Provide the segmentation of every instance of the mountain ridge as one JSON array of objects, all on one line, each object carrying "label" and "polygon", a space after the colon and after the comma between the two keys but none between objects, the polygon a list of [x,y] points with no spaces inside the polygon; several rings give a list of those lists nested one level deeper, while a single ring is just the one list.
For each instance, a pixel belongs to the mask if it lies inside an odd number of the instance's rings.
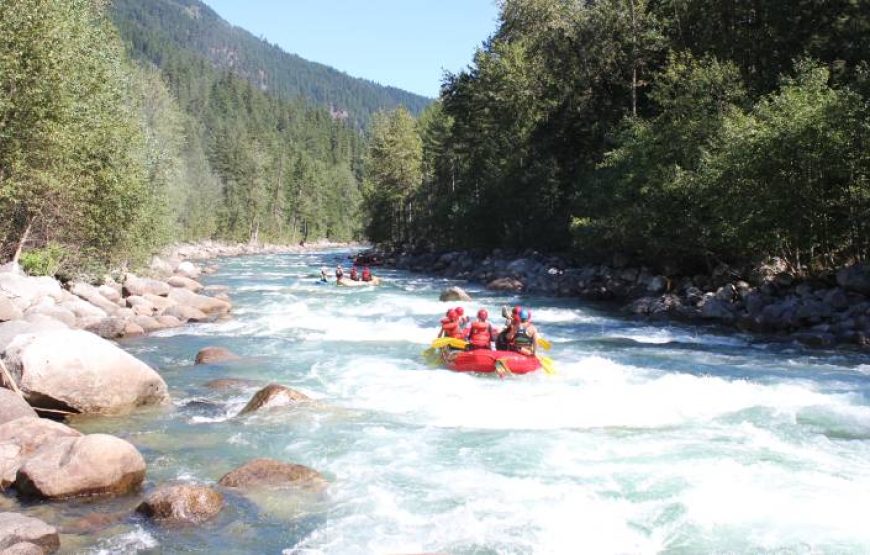
[{"label": "mountain ridge", "polygon": [[413,114],[418,114],[433,100],[390,85],[383,85],[368,79],[352,76],[334,67],[287,52],[277,45],[225,20],[209,6],[199,0],[114,0],[111,15],[122,37],[134,57],[147,60],[162,68],[181,52],[198,55],[218,69],[236,73],[267,93],[283,98],[303,97],[312,102],[327,107],[335,118],[347,118],[357,126],[365,126],[375,112],[403,105]]}]

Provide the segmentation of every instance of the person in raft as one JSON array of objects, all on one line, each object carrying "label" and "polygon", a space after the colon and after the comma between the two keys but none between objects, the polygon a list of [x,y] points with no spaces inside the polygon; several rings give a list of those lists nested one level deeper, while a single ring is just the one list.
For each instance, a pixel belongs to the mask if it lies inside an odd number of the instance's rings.
[{"label": "person in raft", "polygon": [[480,309],[477,314],[477,320],[471,323],[467,332],[467,338],[469,342],[469,350],[480,349],[492,349],[492,343],[495,339],[497,335],[492,325],[488,320],[488,312],[484,309]]},{"label": "person in raft", "polygon": [[505,320],[505,325],[501,332],[498,335],[495,341],[496,345],[496,350],[510,350],[510,348],[507,336],[510,330],[514,327],[519,324],[519,314],[522,309],[522,307],[516,304],[511,311],[506,305],[502,307],[501,315]]},{"label": "person in raft", "polygon": [[507,339],[510,350],[515,351],[528,356],[533,356],[536,354],[537,332],[536,328],[531,322],[531,311],[524,308],[519,311],[518,318],[518,322],[510,328],[507,334]]},{"label": "person in raft", "polygon": [[328,272],[326,266],[323,266],[320,271],[320,281],[324,283],[328,281]]},{"label": "person in raft", "polygon": [[458,323],[461,329],[466,328],[469,323],[471,319],[464,314],[464,308],[460,306],[455,308],[458,320]]},{"label": "person in raft", "polygon": [[363,268],[362,277],[362,281],[364,282],[368,282],[372,281],[372,274],[369,268],[367,266]]},{"label": "person in raft", "polygon": [[441,328],[437,338],[448,337],[463,339],[463,334],[458,322],[458,316],[455,309],[449,309],[446,313],[445,317],[441,319]]},{"label": "person in raft", "polygon": [[340,263],[336,268],[335,272],[336,280],[339,281],[344,277],[344,272],[342,267]]},{"label": "person in raft", "polygon": [[356,266],[353,266],[350,273],[350,279],[354,281],[359,281],[359,275]]}]

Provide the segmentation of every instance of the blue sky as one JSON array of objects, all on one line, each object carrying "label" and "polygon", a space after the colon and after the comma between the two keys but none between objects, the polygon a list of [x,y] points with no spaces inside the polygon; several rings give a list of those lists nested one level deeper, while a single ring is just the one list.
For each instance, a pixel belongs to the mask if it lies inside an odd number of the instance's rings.
[{"label": "blue sky", "polygon": [[204,1],[229,22],[307,59],[332,66],[351,75],[394,86],[430,97],[438,96],[443,70],[455,72],[470,64],[475,49],[495,30],[498,10],[493,0],[206,0]]}]

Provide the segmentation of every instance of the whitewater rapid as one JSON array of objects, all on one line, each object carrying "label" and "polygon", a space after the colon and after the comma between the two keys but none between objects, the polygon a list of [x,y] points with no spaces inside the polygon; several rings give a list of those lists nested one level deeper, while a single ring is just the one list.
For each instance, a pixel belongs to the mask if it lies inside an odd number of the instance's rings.
[{"label": "whitewater rapid", "polygon": [[[176,480],[213,484],[225,472],[253,457],[269,457],[304,464],[324,473],[332,483],[325,498],[312,499],[283,493],[253,499],[229,496],[228,507],[217,520],[195,531],[164,530],[130,519],[79,543],[83,552],[179,552],[326,554],[443,552],[452,554],[603,553],[862,553],[870,551],[870,527],[864,523],[870,499],[870,362],[857,352],[811,351],[797,345],[767,343],[724,331],[636,321],[578,301],[504,296],[464,283],[476,301],[464,304],[468,312],[483,306],[496,315],[503,304],[526,303],[542,333],[552,340],[558,375],[538,373],[504,379],[457,373],[427,366],[420,354],[437,332],[437,319],[449,305],[437,301],[439,290],[456,282],[391,270],[382,271],[383,286],[365,291],[316,284],[319,266],[335,266],[345,252],[229,258],[208,282],[230,286],[234,302],[233,319],[164,332],[124,345],[160,370],[171,387],[173,410],[120,419],[83,421],[82,430],[118,433],[138,446],[148,461],[148,486]],[[273,381],[307,393],[317,401],[298,408],[269,411],[242,419],[235,416],[257,388]],[[228,347],[244,359],[221,365],[192,366],[194,354],[207,344]],[[205,389],[204,382],[225,376],[254,381],[239,391]]]}]

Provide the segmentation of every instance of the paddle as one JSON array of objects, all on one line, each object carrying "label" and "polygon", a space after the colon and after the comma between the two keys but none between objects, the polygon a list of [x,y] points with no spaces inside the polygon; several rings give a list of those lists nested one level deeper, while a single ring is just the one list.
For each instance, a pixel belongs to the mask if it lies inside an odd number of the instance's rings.
[{"label": "paddle", "polygon": [[536,337],[537,345],[548,351],[552,348],[552,346],[551,342],[544,338],[539,335]]},{"label": "paddle", "polygon": [[466,349],[468,345],[468,342],[462,339],[450,337],[442,337],[434,340],[431,345],[432,348],[435,349],[446,347],[452,347],[458,349]]},{"label": "paddle", "polygon": [[536,355],[545,373],[549,375],[555,375],[556,373],[554,363],[551,358],[543,355]]}]

